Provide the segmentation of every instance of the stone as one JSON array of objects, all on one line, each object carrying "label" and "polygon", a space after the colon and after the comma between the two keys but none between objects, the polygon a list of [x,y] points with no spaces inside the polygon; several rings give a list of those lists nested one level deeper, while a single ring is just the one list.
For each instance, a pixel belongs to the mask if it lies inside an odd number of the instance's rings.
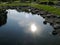
[{"label": "stone", "polygon": [[59,24],[55,24],[54,27],[54,29],[60,29],[60,25]]},{"label": "stone", "polygon": [[58,33],[55,31],[52,32],[53,35],[57,35]]},{"label": "stone", "polygon": [[60,16],[57,16],[58,19],[60,19]]},{"label": "stone", "polygon": [[47,21],[43,21],[43,24],[47,24]]}]

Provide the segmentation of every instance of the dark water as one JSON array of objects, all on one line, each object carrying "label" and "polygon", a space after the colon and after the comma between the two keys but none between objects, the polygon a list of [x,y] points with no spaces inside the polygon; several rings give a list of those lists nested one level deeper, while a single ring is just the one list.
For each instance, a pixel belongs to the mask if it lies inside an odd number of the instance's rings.
[{"label": "dark water", "polygon": [[[46,20],[42,18],[44,17],[42,17],[39,15],[25,12],[17,12],[19,11],[8,9],[10,10],[6,10],[8,11],[7,15],[3,16],[4,17],[0,19],[0,45],[60,45],[60,37],[58,36],[56,36],[52,35],[52,31],[55,30],[53,28],[49,23],[45,25],[43,22]],[[1,17],[1,16],[0,15],[0,17]]]}]

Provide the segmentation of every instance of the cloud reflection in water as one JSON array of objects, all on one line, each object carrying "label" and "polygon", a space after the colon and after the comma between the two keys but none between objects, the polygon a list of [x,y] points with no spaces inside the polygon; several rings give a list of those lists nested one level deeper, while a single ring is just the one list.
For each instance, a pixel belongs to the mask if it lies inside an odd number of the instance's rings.
[{"label": "cloud reflection in water", "polygon": [[[15,20],[19,25],[20,26],[24,28],[23,32],[24,30],[24,32],[29,34],[30,32],[30,34],[39,35],[41,34],[43,30],[42,27],[43,24],[42,23],[44,19],[36,14],[33,15],[32,13],[20,12],[15,11],[17,10],[7,10],[9,11],[8,16],[9,14],[9,19]],[[41,23],[41,24],[40,25],[40,23]]]}]

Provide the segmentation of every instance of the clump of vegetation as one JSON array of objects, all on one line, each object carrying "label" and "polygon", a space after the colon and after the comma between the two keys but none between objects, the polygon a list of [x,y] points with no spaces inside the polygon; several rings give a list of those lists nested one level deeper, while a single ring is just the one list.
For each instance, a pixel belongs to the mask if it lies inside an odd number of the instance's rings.
[{"label": "clump of vegetation", "polygon": [[[28,6],[34,7],[40,9],[42,9],[46,11],[50,12],[54,14],[60,15],[60,8],[54,7],[55,6],[50,6],[46,4],[47,5],[41,4],[40,3],[44,2],[42,3],[46,2],[51,2],[51,3],[51,5],[53,1],[53,4],[57,4],[58,0],[0,0],[0,4],[1,2],[0,6]],[[38,3],[37,4],[37,2],[38,2]],[[1,8],[2,7],[0,7],[0,8]],[[49,3],[49,4],[50,4],[50,3]]]}]

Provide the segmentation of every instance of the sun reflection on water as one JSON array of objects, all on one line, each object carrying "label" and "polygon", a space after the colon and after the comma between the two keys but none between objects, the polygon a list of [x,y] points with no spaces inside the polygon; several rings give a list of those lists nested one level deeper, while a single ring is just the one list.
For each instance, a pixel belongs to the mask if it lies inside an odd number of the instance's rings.
[{"label": "sun reflection on water", "polygon": [[31,24],[31,26],[30,27],[32,32],[36,32],[37,30],[37,26],[35,24]]}]

